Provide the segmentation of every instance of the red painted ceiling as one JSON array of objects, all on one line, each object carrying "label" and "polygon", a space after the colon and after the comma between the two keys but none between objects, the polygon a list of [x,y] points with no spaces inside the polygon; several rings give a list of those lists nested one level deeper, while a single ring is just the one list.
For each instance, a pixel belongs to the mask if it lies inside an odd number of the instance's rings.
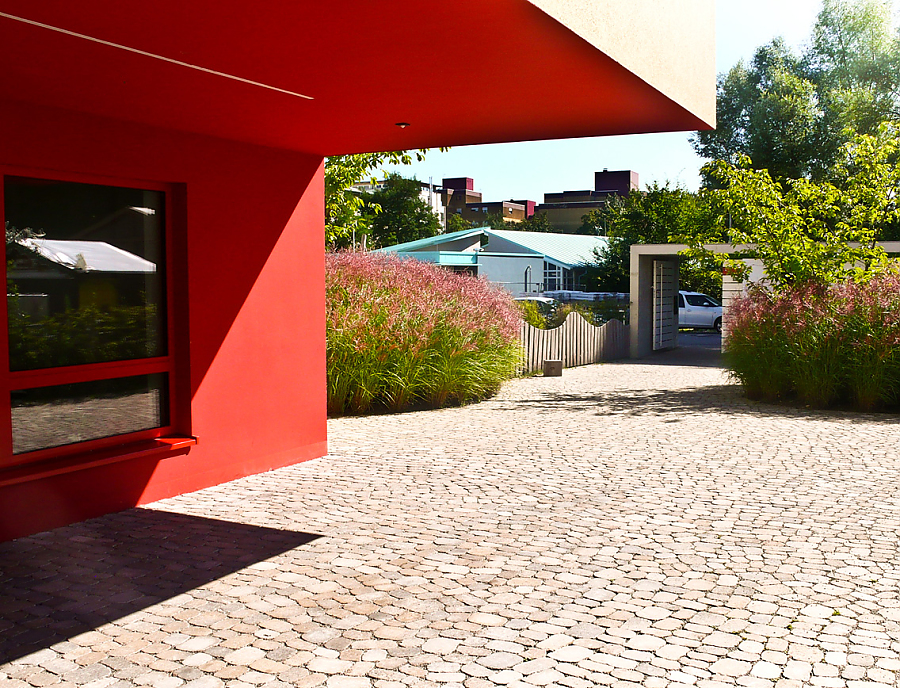
[{"label": "red painted ceiling", "polygon": [[[448,2],[353,0],[153,0],[0,0],[0,12],[309,96],[311,100],[214,75],[0,16],[0,96],[248,142],[321,154],[703,128],[705,124],[524,0],[455,0]],[[405,130],[395,126],[398,121],[411,123]]]}]

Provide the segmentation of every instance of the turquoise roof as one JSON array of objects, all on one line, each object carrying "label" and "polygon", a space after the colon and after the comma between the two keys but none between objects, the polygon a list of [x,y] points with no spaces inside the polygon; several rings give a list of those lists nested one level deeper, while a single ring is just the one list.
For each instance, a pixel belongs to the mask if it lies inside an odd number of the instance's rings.
[{"label": "turquoise roof", "polygon": [[387,252],[394,253],[414,251],[433,246],[450,241],[461,239],[482,234],[484,233],[484,228],[471,228],[446,234],[442,234],[410,242],[407,242],[377,249],[376,252]]}]

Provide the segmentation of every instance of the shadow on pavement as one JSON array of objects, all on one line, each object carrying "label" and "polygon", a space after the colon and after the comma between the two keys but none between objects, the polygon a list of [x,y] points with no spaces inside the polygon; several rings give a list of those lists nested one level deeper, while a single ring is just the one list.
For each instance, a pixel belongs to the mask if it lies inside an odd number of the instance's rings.
[{"label": "shadow on pavement", "polygon": [[98,627],[315,540],[321,536],[148,509],[138,508],[0,544],[0,665]]},{"label": "shadow on pavement", "polygon": [[[661,389],[624,389],[606,393],[579,394],[548,392],[536,399],[517,400],[514,404],[519,407],[532,407],[536,409],[566,409],[576,412],[593,411],[599,416],[620,415],[666,415],[714,413],[721,415],[743,416],[748,415],[772,417],[816,419],[863,419],[868,423],[899,424],[898,414],[886,413],[867,413],[838,410],[825,410],[758,402],[748,399],[743,393],[740,386],[727,384],[673,390]],[[678,422],[677,417],[667,422]]]},{"label": "shadow on pavement", "polygon": [[662,365],[704,367],[724,367],[723,357],[721,351],[721,334],[713,332],[695,331],[691,332],[678,332],[678,348],[655,352],[650,355],[640,359],[633,359],[620,362],[644,365]]}]

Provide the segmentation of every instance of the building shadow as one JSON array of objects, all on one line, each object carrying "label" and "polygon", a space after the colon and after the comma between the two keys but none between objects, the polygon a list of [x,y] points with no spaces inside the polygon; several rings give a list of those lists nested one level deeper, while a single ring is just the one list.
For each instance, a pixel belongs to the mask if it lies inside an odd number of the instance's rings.
[{"label": "building shadow", "polygon": [[639,359],[630,359],[616,362],[624,364],[653,365],[688,366],[693,367],[724,367],[724,361],[721,349],[721,334],[710,331],[683,331],[678,333],[676,348],[656,352]]},{"label": "building shadow", "polygon": [[321,536],[317,535],[155,510],[138,508],[0,544],[0,664],[9,662],[174,597],[239,570],[311,542]]}]

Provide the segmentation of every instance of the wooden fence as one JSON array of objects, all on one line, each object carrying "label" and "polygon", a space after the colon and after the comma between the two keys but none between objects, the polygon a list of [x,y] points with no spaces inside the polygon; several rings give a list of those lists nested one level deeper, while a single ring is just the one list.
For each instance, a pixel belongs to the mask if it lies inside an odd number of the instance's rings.
[{"label": "wooden fence", "polygon": [[562,360],[563,368],[571,367],[624,358],[629,356],[629,329],[618,320],[611,320],[599,327],[591,324],[579,314],[574,312],[569,314],[562,325],[552,330],[542,330],[523,322],[521,332],[521,339],[525,352],[523,372],[529,373],[542,370],[544,360]]}]

